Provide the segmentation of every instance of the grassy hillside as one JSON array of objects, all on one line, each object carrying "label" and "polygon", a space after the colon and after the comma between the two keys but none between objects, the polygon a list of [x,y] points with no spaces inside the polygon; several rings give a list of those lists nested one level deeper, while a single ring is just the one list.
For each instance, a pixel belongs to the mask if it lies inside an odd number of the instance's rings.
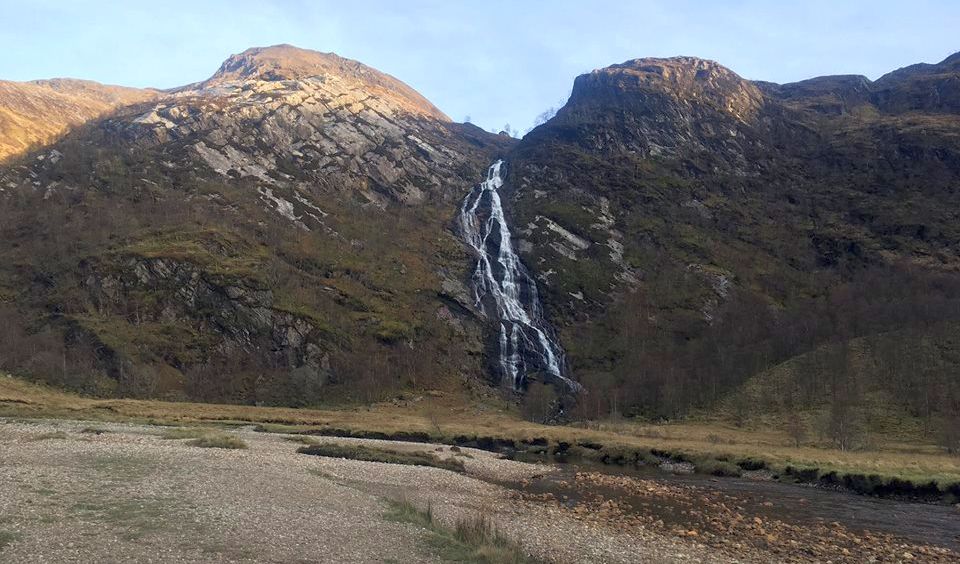
[{"label": "grassy hillside", "polygon": [[[296,203],[295,212],[311,225],[298,225],[276,212],[255,180],[217,176],[181,145],[119,146],[103,137],[105,124],[93,124],[57,145],[65,156],[56,166],[33,169],[23,164],[5,171],[7,179],[35,173],[47,190],[20,189],[0,194],[0,235],[7,243],[0,252],[0,368],[92,395],[303,406],[334,402],[374,401],[403,389],[460,389],[480,373],[482,343],[479,324],[457,301],[457,288],[469,260],[449,224],[461,195],[482,172],[497,145],[471,144],[471,160],[462,164],[463,179],[421,205],[373,204],[363,199],[362,183],[321,188],[305,183],[273,186],[269,196]],[[80,185],[91,189],[56,188]]]}]

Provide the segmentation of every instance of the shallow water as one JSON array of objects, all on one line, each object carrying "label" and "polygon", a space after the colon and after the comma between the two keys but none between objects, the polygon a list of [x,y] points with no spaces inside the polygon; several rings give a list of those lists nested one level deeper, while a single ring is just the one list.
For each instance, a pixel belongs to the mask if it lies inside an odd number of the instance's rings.
[{"label": "shallow water", "polygon": [[613,467],[601,464],[577,462],[554,464],[560,470],[523,485],[515,484],[515,488],[534,494],[550,493],[571,508],[586,500],[600,497],[620,501],[631,512],[654,516],[669,525],[692,527],[695,523],[689,513],[690,501],[658,496],[653,504],[650,497],[641,497],[619,488],[593,484],[574,484],[576,472],[590,472],[633,477],[667,485],[689,486],[708,495],[721,494],[726,499],[733,499],[741,513],[797,525],[813,525],[837,522],[852,532],[886,533],[918,543],[932,545],[960,551],[960,509],[950,506],[925,504],[877,498],[810,486],[785,484],[773,481],[742,478],[720,478],[691,474],[672,474],[653,467]]}]

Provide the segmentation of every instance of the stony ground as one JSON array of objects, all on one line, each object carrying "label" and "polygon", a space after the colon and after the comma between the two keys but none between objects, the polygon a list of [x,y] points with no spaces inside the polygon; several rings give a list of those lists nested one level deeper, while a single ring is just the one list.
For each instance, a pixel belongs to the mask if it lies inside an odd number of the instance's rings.
[{"label": "stony ground", "polygon": [[[430,450],[442,456],[459,456],[466,464],[467,476],[439,469],[297,455],[298,444],[247,428],[228,431],[248,444],[246,451],[191,447],[186,440],[163,439],[164,427],[63,421],[0,421],[0,562],[439,562],[424,528],[387,519],[388,500],[404,498],[424,508],[428,503],[443,524],[484,514],[535,558],[550,562],[735,562],[696,539],[679,539],[640,527],[620,528],[600,520],[586,520],[562,505],[527,499],[489,481],[524,480],[550,471],[544,466],[508,461],[482,451],[463,449],[469,457],[432,444],[390,443],[391,448]],[[764,561],[764,554],[744,551],[740,561]],[[376,441],[319,439],[324,441],[380,443]]]},{"label": "stony ground", "polygon": [[[619,531],[640,530],[647,533],[656,532],[680,538],[693,538],[713,548],[717,555],[764,554],[770,562],[824,562],[858,564],[864,562],[924,562],[937,563],[960,562],[960,555],[946,536],[960,534],[960,509],[928,508],[928,513],[946,514],[951,526],[939,526],[940,542],[947,541],[948,546],[929,544],[903,536],[903,528],[894,534],[855,522],[840,523],[838,514],[804,523],[797,519],[798,510],[775,505],[789,503],[785,500],[764,501],[761,508],[750,507],[758,502],[755,496],[702,485],[588,471],[569,476],[566,472],[531,480],[523,479],[523,487],[512,494],[516,497],[569,508],[577,518],[588,522],[603,523]],[[917,517],[888,507],[885,511],[896,511],[904,520]],[[551,482],[548,490],[537,482]],[[923,506],[909,504],[911,508],[923,510]],[[826,495],[840,496],[845,494],[822,492]]]}]

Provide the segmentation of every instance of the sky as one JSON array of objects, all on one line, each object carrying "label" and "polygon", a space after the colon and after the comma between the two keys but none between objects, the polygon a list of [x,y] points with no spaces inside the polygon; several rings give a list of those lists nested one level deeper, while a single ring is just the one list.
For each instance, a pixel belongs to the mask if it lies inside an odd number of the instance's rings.
[{"label": "sky", "polygon": [[168,88],[202,80],[213,74],[224,59],[247,48],[284,43],[353,58],[407,82],[454,119],[499,131],[507,124],[523,133],[546,109],[563,105],[578,74],[637,57],[689,55],[716,60],[748,79],[789,82],[827,74],[862,74],[874,79],[891,70],[918,62],[937,62],[960,49],[960,0],[770,0],[671,0],[667,1],[615,0],[383,0],[312,0],[126,0],[0,0],[0,79],[23,80],[56,77],[74,77],[130,86]]}]

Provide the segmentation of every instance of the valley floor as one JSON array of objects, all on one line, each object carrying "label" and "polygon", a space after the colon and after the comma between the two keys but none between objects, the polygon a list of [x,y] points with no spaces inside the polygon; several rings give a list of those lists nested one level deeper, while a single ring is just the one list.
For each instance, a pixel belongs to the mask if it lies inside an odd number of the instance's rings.
[{"label": "valley floor", "polygon": [[[574,474],[558,466],[510,461],[486,451],[422,443],[319,437],[310,440],[426,452],[464,462],[466,472],[297,454],[296,436],[255,431],[252,427],[219,428],[216,433],[244,442],[248,448],[237,450],[191,446],[189,429],[177,440],[179,428],[129,423],[7,418],[0,421],[0,562],[439,562],[451,560],[429,527],[391,518],[391,506],[400,500],[431,511],[440,526],[452,529],[458,521],[485,516],[535,562],[749,562],[829,560],[836,562],[955,561],[960,555],[941,544],[919,542],[883,532],[854,530],[839,522],[804,525],[771,516],[763,507],[752,507],[744,497],[713,487],[707,477],[699,484],[674,483],[664,479],[584,471]],[[951,513],[955,509],[941,506],[935,510]]]},{"label": "valley floor", "polygon": [[[742,429],[718,422],[645,425],[625,422],[570,426],[544,426],[523,421],[494,399],[469,401],[437,392],[369,406],[321,410],[86,398],[0,374],[0,562],[395,562],[482,561],[446,546],[458,524],[485,517],[533,562],[835,562],[960,561],[960,506],[909,503],[770,481],[775,469],[793,465],[841,473],[874,473],[919,483],[960,484],[960,458],[944,454],[918,436],[886,437],[882,449],[843,453],[814,443],[796,447],[776,428]],[[588,458],[566,465],[512,461],[473,446],[497,447],[499,441],[535,452],[572,445],[595,460],[663,451],[691,457],[681,467],[761,458],[770,465],[741,479],[657,472],[656,465],[603,465]],[[395,451],[416,451],[463,463],[463,471],[297,454],[300,443],[380,446]],[[199,448],[190,443],[198,431],[248,445],[246,449]],[[397,518],[397,504],[413,511],[413,518]],[[425,522],[414,509],[433,512],[434,522]]]},{"label": "valley floor", "polygon": [[[0,521],[0,561],[12,562],[440,562],[444,556],[425,527],[389,519],[389,501],[403,499],[423,509],[429,504],[438,521],[453,525],[457,519],[483,514],[537,560],[556,562],[730,562],[699,544],[638,531],[619,532],[603,524],[580,520],[562,508],[510,495],[513,491],[485,480],[517,480],[545,473],[548,467],[504,460],[484,451],[464,449],[467,475],[441,469],[309,456],[295,453],[298,445],[279,436],[241,428],[227,432],[249,445],[245,450],[200,448],[161,436],[168,428],[158,426],[70,421],[1,421],[0,426]],[[436,450],[438,446],[410,443],[400,448]],[[359,439],[323,439],[368,444],[379,442]],[[454,456],[447,447],[439,455]]]}]

